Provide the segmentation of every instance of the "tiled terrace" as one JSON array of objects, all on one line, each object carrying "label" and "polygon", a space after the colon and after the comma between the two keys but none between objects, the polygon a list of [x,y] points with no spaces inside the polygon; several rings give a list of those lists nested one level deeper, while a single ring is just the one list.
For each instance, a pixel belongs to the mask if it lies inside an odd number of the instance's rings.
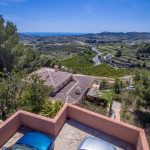
[{"label": "tiled terrace", "polygon": [[[100,138],[106,141],[115,145],[117,149],[118,150],[134,150],[133,146],[129,144],[111,136],[104,133],[96,130],[80,123],[75,121],[71,119],[67,119],[65,123],[57,137],[54,137],[55,143],[55,145],[54,150],[77,150],[78,147],[81,142],[85,137],[89,137],[90,136]],[[23,135],[31,130],[31,129],[25,127],[21,127],[3,146],[3,147],[7,148],[15,144]]]},{"label": "tiled terrace", "polygon": [[95,137],[100,138],[115,145],[116,145],[117,150],[134,150],[133,146],[127,143],[113,137],[109,135],[105,134],[104,133],[94,129],[82,124],[71,119],[67,120],[59,134],[56,138],[55,141],[55,146],[54,150],[77,150],[78,147],[82,140],[86,137]]}]

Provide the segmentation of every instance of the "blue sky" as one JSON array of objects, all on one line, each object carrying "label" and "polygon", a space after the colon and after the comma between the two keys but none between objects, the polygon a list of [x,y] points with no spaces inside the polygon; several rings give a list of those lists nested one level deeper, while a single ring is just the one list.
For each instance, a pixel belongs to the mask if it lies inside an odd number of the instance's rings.
[{"label": "blue sky", "polygon": [[17,25],[19,32],[84,32],[89,33],[93,32],[93,33],[106,31],[119,32],[121,31],[126,32],[136,31],[143,32],[150,32],[150,0],[0,0],[0,13],[7,19],[13,21]]}]

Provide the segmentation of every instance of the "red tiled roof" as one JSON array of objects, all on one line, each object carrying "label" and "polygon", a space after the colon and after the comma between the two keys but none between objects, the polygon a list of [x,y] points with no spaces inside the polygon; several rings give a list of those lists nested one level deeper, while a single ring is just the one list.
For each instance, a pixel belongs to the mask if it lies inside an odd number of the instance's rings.
[{"label": "red tiled roof", "polygon": [[32,73],[31,75],[37,74],[41,79],[45,81],[45,85],[56,87],[58,86],[63,82],[71,77],[73,75],[70,73],[58,71],[55,71],[55,69],[47,68],[42,68]]},{"label": "red tiled roof", "polygon": [[47,68],[42,68],[32,73],[28,78],[29,81],[31,76],[32,75],[37,74],[41,79],[45,81],[45,85],[56,87],[57,87],[62,83],[71,77],[72,77],[72,80],[65,85],[64,86],[64,87],[57,92],[54,97],[51,98],[54,100],[61,100],[69,103],[74,104],[78,103],[90,86],[91,84],[94,80],[94,78],[92,77],[81,75],[74,75],[70,73],[58,71],[55,71],[55,69]]},{"label": "red tiled roof", "polygon": [[[66,102],[73,104],[77,104],[83,96],[90,86],[91,84],[94,80],[94,78],[86,76],[78,75],[73,75],[73,77],[74,81],[69,82],[67,85],[58,92],[56,94],[52,99],[54,100],[58,100],[58,99],[63,101]],[[77,90],[80,89],[80,94],[77,93]]]}]

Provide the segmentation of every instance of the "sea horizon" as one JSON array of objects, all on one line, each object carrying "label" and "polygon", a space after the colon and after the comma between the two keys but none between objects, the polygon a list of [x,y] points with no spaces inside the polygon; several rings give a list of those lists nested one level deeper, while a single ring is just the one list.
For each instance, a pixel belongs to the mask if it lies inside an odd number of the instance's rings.
[{"label": "sea horizon", "polygon": [[89,33],[85,33],[71,32],[19,32],[19,34],[30,36],[38,36],[42,37],[47,36],[76,36],[85,35]]}]

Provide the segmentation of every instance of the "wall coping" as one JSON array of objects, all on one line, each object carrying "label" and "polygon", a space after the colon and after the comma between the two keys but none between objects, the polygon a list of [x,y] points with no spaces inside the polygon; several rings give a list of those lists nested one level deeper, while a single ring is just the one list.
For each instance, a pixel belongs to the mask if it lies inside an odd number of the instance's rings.
[{"label": "wall coping", "polygon": [[[131,136],[132,136],[137,139],[133,139],[137,142],[135,143],[134,144],[135,145],[137,150],[149,150],[148,144],[147,141],[144,130],[140,128],[130,125],[126,123],[109,118],[100,114],[95,113],[85,109],[67,103],[66,102],[62,108],[53,119],[42,116],[28,112],[27,112],[23,110],[19,110],[10,117],[0,125],[0,146],[1,146],[17,131],[20,126],[25,124],[26,125],[28,126],[29,119],[31,120],[33,119],[39,123],[35,124],[34,125],[34,121],[31,125],[29,122],[29,127],[41,130],[43,132],[48,132],[56,136],[60,131],[63,125],[68,117],[84,124],[90,126],[94,128],[98,126],[99,120],[106,122],[108,127],[108,124],[110,124],[109,131],[111,131],[111,125],[121,128],[122,132],[124,130],[128,130],[132,131]],[[82,119],[82,114],[86,115],[87,116],[87,120],[96,118],[96,120],[95,127],[92,122],[87,124],[84,117],[84,119]],[[75,114],[77,111],[80,115],[80,111],[82,113],[81,116],[76,116]],[[13,124],[14,130],[13,132],[11,128],[7,127]],[[16,126],[15,128],[13,123],[15,119],[16,121],[17,119],[17,124],[14,125]],[[10,131],[7,131],[7,136],[5,133],[6,128]],[[115,129],[116,131],[119,129],[112,128]],[[50,125],[52,127],[49,129]],[[131,144],[133,144],[133,142],[132,140]],[[125,142],[129,142],[131,141],[127,141]],[[122,140],[124,139],[119,138]],[[42,123],[42,127],[41,125]],[[6,139],[5,137],[6,135]]]}]

